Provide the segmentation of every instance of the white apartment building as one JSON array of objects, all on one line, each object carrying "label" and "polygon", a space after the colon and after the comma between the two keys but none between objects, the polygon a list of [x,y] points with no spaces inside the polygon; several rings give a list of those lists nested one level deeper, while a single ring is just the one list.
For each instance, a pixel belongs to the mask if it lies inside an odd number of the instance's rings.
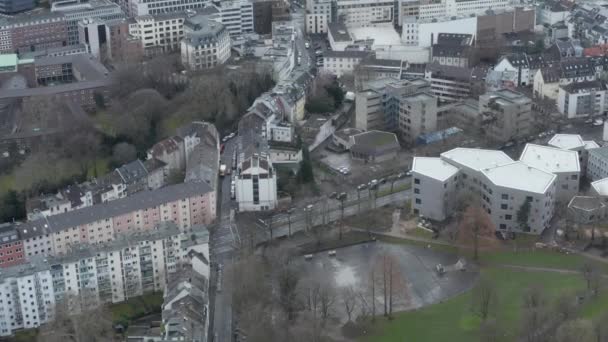
[{"label": "white apartment building", "polygon": [[253,6],[252,2],[245,0],[229,0],[213,3],[218,12],[218,19],[227,29],[231,37],[241,36],[245,33],[254,33]]},{"label": "white apartment building", "polygon": [[457,192],[459,173],[458,168],[438,158],[422,157],[414,157],[412,167],[412,187],[413,191],[412,210],[414,214],[433,220],[442,221],[449,217],[452,212],[453,206]]},{"label": "white apartment building", "polygon": [[401,39],[406,45],[423,47],[428,48],[432,46],[440,33],[450,33],[469,34],[475,36],[477,35],[477,18],[468,16],[460,16],[458,17],[434,17],[433,19],[421,20],[415,20],[411,18],[404,19],[404,24],[401,35]]},{"label": "white apartment building", "polygon": [[55,300],[53,289],[52,277],[48,266],[41,260],[37,259],[25,264],[2,269],[0,277],[0,336],[9,336],[13,334],[15,330],[36,328],[45,323],[53,319]]},{"label": "white apartment building", "polygon": [[183,235],[175,224],[162,223],[154,230],[122,237],[104,245],[86,245],[78,246],[65,256],[46,258],[38,257],[30,259],[28,264],[5,268],[0,275],[0,336],[10,336],[14,330],[22,328],[34,328],[52,319],[54,304],[65,299],[71,310],[77,310],[86,306],[94,306],[104,303],[117,303],[148,292],[165,290],[168,275],[176,271],[178,264],[185,260],[189,251],[193,249],[201,253],[209,261],[208,240],[208,232],[204,226],[193,226],[191,232]]},{"label": "white apartment building", "polygon": [[184,38],[181,42],[181,58],[182,64],[192,70],[199,70],[212,68],[225,63],[230,58],[230,52],[231,42],[228,31],[223,24],[213,21],[201,18],[195,23],[187,23],[184,28],[185,33]]},{"label": "white apartment building", "polygon": [[605,85],[598,81],[588,81],[584,82],[571,83],[566,85],[561,85],[558,90],[558,94],[557,103],[558,111],[569,119],[580,118],[580,117],[600,115],[604,114],[606,107],[607,92]]},{"label": "white apartment building", "polygon": [[581,176],[586,175],[587,166],[588,162],[588,151],[591,149],[598,148],[600,147],[596,142],[591,140],[585,142],[580,135],[572,134],[556,134],[549,140],[547,144],[554,147],[566,150],[575,151],[578,153],[579,159],[579,163],[581,170]]},{"label": "white apartment building", "polygon": [[579,188],[581,171],[579,161],[579,157],[578,152],[551,147],[527,143],[519,159],[528,165],[536,168],[556,175],[556,188],[555,193],[556,201],[564,203],[568,203],[572,198],[578,194]]},{"label": "white apartment building", "polygon": [[319,34],[328,32],[328,24],[332,22],[332,1],[326,0],[307,0],[306,5],[307,12],[305,19],[305,26],[307,34]]},{"label": "white apartment building", "polygon": [[[554,201],[556,188],[556,175],[541,170],[528,165],[523,162],[519,161],[482,170],[483,177],[481,181],[483,206],[488,213],[496,229],[508,231],[536,234],[540,234],[550,225],[550,221],[553,215],[555,205]],[[524,225],[518,221],[518,212],[523,209],[526,202],[530,203],[526,213],[527,221]]]},{"label": "white apartment building", "polygon": [[248,158],[241,161],[238,166],[235,181],[236,200],[238,204],[239,211],[261,211],[274,209],[277,205],[277,176],[269,157],[264,153],[254,153]]},{"label": "white apartment building", "polygon": [[586,175],[589,181],[596,181],[604,178],[608,178],[608,147],[601,147],[588,150],[588,156],[587,171]]},{"label": "white apartment building", "polygon": [[201,9],[211,4],[211,0],[119,0],[119,2],[129,17],[134,17],[146,15],[152,15],[176,12],[183,12],[189,10]]},{"label": "white apartment building", "polygon": [[352,74],[356,66],[365,58],[371,54],[366,51],[326,51],[323,60],[324,63],[322,69],[335,75],[341,77],[346,74]]},{"label": "white apartment building", "polygon": [[392,24],[394,19],[394,1],[378,0],[337,0],[336,5],[337,12],[336,16],[347,26],[358,27],[374,26],[384,24]]},{"label": "white apartment building", "polygon": [[454,0],[443,0],[439,2],[429,1],[426,3],[420,3],[418,12],[418,18],[421,20],[431,20],[438,17],[467,16],[474,14],[477,15],[482,14],[486,11],[492,9],[492,10],[507,9],[511,7],[509,0],[470,0],[466,1]]},{"label": "white apartment building", "polygon": [[135,17],[133,22],[129,23],[129,34],[141,40],[145,55],[150,56],[179,50],[180,43],[184,36],[184,22],[186,18],[185,13],[167,13],[165,14],[146,15]]}]

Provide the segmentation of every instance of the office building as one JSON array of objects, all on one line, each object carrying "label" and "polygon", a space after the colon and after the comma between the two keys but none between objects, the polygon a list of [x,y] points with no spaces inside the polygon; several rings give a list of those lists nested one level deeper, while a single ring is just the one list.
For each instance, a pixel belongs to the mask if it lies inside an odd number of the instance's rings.
[{"label": "office building", "polygon": [[[68,45],[76,45],[80,43],[85,44],[79,40],[79,34],[78,23],[85,19],[92,21],[99,19],[100,21],[120,19],[124,18],[125,14],[119,5],[109,0],[93,0],[85,2],[81,2],[77,0],[69,1],[57,1],[52,3],[51,10],[54,13],[60,13],[64,15],[67,25]],[[104,41],[110,37],[105,37],[105,33],[98,38]]]},{"label": "office building", "polygon": [[235,37],[254,32],[254,23],[253,4],[247,0],[228,0],[214,3],[214,6],[217,10],[218,21],[224,25],[228,31],[231,37]]},{"label": "office building", "polygon": [[228,31],[223,24],[203,18],[197,18],[195,21],[189,18],[184,25],[184,37],[181,42],[181,60],[183,65],[192,70],[199,70],[213,68],[226,62],[230,56],[230,51],[231,43]]},{"label": "office building", "polygon": [[336,17],[341,19],[344,24],[349,27],[363,27],[392,24],[394,19],[394,1],[378,0],[336,0]]},{"label": "office building", "polygon": [[338,77],[348,74],[352,74],[357,65],[364,59],[373,55],[367,51],[326,51],[323,57],[323,65],[322,69]]},{"label": "office building", "polygon": [[150,56],[178,51],[180,47],[180,43],[184,36],[184,22],[187,16],[185,12],[173,12],[167,13],[151,15],[146,15],[135,17],[133,22],[129,26],[129,34],[141,40],[141,44],[143,48],[143,55]]},{"label": "office building", "polygon": [[130,17],[135,17],[149,15],[165,14],[170,13],[192,11],[200,10],[212,4],[211,1],[207,0],[131,0],[120,0],[118,2],[125,12]]},{"label": "office building", "polygon": [[519,139],[530,136],[532,126],[531,99],[520,93],[506,89],[485,93],[479,97],[479,111],[482,118],[482,124],[485,129],[487,137],[500,142],[506,142],[510,140]]},{"label": "office building", "polygon": [[399,99],[399,125],[398,131],[402,139],[407,142],[412,143],[421,135],[437,130],[437,97],[427,90],[419,92],[403,95]]},{"label": "office building", "polygon": [[305,26],[307,34],[319,34],[328,32],[328,24],[333,21],[333,2],[329,0],[306,0],[306,7],[307,11],[305,19]]},{"label": "office building", "polygon": [[578,82],[560,86],[558,91],[557,106],[559,112],[569,119],[572,119],[589,116],[603,115],[606,109],[607,103],[607,94],[606,85],[600,81],[587,81],[585,82]]},{"label": "office building", "polygon": [[0,53],[23,53],[62,47],[68,44],[68,37],[66,17],[60,13],[47,13],[38,15],[22,14],[12,17],[0,17]]}]

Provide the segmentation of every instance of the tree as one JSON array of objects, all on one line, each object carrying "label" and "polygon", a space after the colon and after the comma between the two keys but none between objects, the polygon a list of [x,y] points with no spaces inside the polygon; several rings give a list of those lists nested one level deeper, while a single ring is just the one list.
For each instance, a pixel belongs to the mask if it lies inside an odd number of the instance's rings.
[{"label": "tree", "polygon": [[586,262],[583,266],[581,273],[586,284],[587,290],[590,293],[595,297],[598,293],[601,286],[602,279],[602,275],[596,266]]},{"label": "tree", "polygon": [[556,332],[556,342],[571,342],[575,341],[580,342],[594,342],[593,326],[591,321],[587,320],[579,319],[567,321],[560,325]]},{"label": "tree", "polygon": [[384,311],[384,316],[392,319],[392,315],[395,302],[400,301],[403,305],[408,298],[407,289],[407,285],[405,279],[400,271],[398,262],[394,256],[384,253],[378,257],[376,261],[374,274],[376,277],[375,282],[377,282],[381,293]]},{"label": "tree", "polygon": [[517,215],[517,221],[522,230],[527,231],[529,231],[529,227],[528,222],[531,206],[530,202],[527,198],[522,204],[517,212],[516,217]]},{"label": "tree", "polygon": [[80,310],[74,310],[73,303],[77,308],[80,304],[82,298],[70,297],[56,303],[55,310],[54,319],[40,328],[40,332],[38,336],[38,341],[51,342],[110,342],[114,341],[114,335],[111,314],[107,308],[102,305],[92,308],[84,308]]},{"label": "tree", "polygon": [[553,309],[554,317],[559,321],[563,322],[575,318],[577,311],[577,305],[576,301],[577,297],[574,293],[567,292],[559,295],[556,300]]},{"label": "tree", "polygon": [[352,322],[352,313],[356,310],[358,301],[358,295],[351,285],[341,290],[341,296],[342,302],[344,306],[344,310],[346,313],[348,318],[348,322]]},{"label": "tree", "polygon": [[497,323],[495,319],[487,319],[481,322],[479,333],[481,342],[494,342],[499,340],[502,336],[502,332]]},{"label": "tree", "polygon": [[22,195],[13,190],[8,190],[0,199],[1,204],[0,207],[0,218],[1,222],[13,221],[22,219],[26,216],[25,203]]},{"label": "tree", "polygon": [[494,246],[496,244],[496,240],[494,236],[494,227],[487,213],[481,207],[475,206],[469,206],[465,211],[458,227],[458,237],[460,245],[468,249],[472,249],[474,254],[473,255],[474,260],[479,260],[479,251],[480,245],[488,247]]},{"label": "tree", "polygon": [[599,342],[608,342],[608,325],[605,323],[608,322],[608,312],[605,311],[597,317],[593,322],[593,327],[594,341]]},{"label": "tree", "polygon": [[482,277],[479,282],[473,293],[472,300],[472,309],[474,313],[478,315],[481,319],[485,321],[496,309],[497,303],[497,291],[496,286],[492,280],[486,277]]},{"label": "tree", "polygon": [[304,145],[302,148],[302,161],[300,165],[300,170],[298,175],[299,177],[300,183],[310,183],[314,182],[314,176],[312,162],[310,158],[308,147]]},{"label": "tree", "polygon": [[120,165],[125,164],[132,161],[136,159],[137,152],[135,146],[131,144],[125,142],[121,142],[113,146],[112,153],[112,160],[115,165]]},{"label": "tree", "polygon": [[528,287],[525,291],[523,295],[523,306],[524,310],[528,310],[537,309],[545,306],[546,304],[545,291],[543,285],[535,284]]}]

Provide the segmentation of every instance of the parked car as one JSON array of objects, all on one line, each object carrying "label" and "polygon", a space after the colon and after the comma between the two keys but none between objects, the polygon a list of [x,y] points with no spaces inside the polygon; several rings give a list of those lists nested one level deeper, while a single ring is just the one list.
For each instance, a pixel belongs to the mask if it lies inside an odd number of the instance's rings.
[{"label": "parked car", "polygon": [[596,119],[595,121],[594,119],[593,126],[600,126],[604,124],[604,123],[603,119]]}]

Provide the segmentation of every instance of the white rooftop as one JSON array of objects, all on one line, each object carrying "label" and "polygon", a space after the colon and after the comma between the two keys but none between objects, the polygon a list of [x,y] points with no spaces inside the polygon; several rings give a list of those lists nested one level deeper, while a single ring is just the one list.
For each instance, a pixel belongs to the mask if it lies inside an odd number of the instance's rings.
[{"label": "white rooftop", "polygon": [[608,196],[608,178],[605,178],[598,180],[591,183],[591,186],[598,195],[603,196]]},{"label": "white rooftop", "polygon": [[348,31],[354,39],[352,40],[357,40],[374,39],[374,45],[389,45],[398,46],[403,44],[398,33],[392,25],[383,25],[385,26],[369,27],[349,27]]},{"label": "white rooftop", "polygon": [[569,150],[533,144],[526,144],[526,145],[519,159],[530,166],[552,173],[571,172],[580,172],[578,152]]},{"label": "white rooftop", "polygon": [[547,190],[554,182],[556,175],[541,170],[528,165],[520,161],[515,162],[488,169],[485,169],[481,172],[487,177],[489,181],[498,186],[513,189],[535,193],[544,194]]},{"label": "white rooftop", "polygon": [[458,166],[464,166],[477,171],[482,169],[494,167],[505,164],[512,163],[514,159],[512,159],[502,151],[471,148],[457,148],[441,153],[440,158]]},{"label": "white rooftop", "polygon": [[571,150],[577,150],[583,148],[585,145],[585,143],[580,135],[576,134],[556,134],[548,141],[548,145],[558,148],[562,149]]},{"label": "white rooftop", "polygon": [[439,158],[434,157],[414,157],[413,162],[412,171],[426,176],[440,181],[444,181],[451,177],[459,171],[459,169],[452,165],[444,161]]},{"label": "white rooftop", "polygon": [[590,141],[584,141],[585,146],[584,147],[585,150],[587,150],[595,148],[599,148],[600,146],[599,144],[592,140],[588,140]]}]

